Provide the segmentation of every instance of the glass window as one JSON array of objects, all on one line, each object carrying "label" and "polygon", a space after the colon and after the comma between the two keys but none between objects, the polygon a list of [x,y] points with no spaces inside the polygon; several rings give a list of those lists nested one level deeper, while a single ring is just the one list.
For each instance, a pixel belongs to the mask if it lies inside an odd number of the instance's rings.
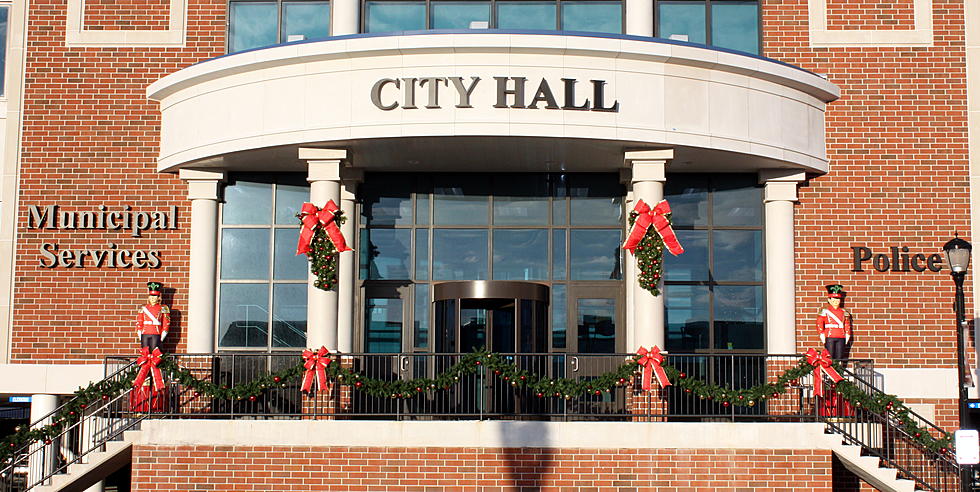
[{"label": "glass window", "polygon": [[496,229],[493,234],[493,280],[546,280],[548,276],[548,229]]},{"label": "glass window", "polygon": [[569,31],[601,32],[608,33],[622,33],[622,3],[618,1],[562,1],[561,5],[562,15],[562,30]]},{"label": "glass window", "polygon": [[263,225],[271,223],[272,195],[272,183],[235,181],[225,187],[224,192],[225,207],[223,209],[222,220],[223,224],[232,224]]},{"label": "glass window", "polygon": [[494,207],[493,222],[496,225],[547,225],[549,212],[548,184],[544,175],[531,175],[516,181],[509,179],[505,180],[499,179],[495,181]]},{"label": "glass window", "polygon": [[665,318],[667,345],[672,350],[683,352],[691,352],[710,347],[709,334],[710,310],[710,303],[709,290],[707,286],[693,285],[666,285],[665,290]]},{"label": "glass window", "polygon": [[622,187],[617,178],[606,175],[578,175],[569,179],[568,192],[572,225],[620,225],[622,221]]},{"label": "glass window", "polygon": [[667,1],[661,0],[658,5],[658,29],[659,37],[669,39],[673,36],[686,36],[686,41],[705,44],[706,40],[705,17],[706,12],[704,2],[688,0],[671,0]]},{"label": "glass window", "polygon": [[433,280],[486,280],[488,276],[488,239],[487,230],[469,229],[437,229],[433,231],[432,270]]},{"label": "glass window", "polygon": [[551,317],[552,339],[552,347],[556,349],[565,349],[567,342],[567,321],[568,317],[567,306],[567,290],[565,284],[553,284],[551,291],[551,303],[552,313]]},{"label": "glass window", "polygon": [[5,68],[6,64],[7,39],[8,21],[9,7],[5,6],[0,6],[0,96],[5,95],[5,76],[6,72]]},{"label": "glass window", "polygon": [[712,273],[715,281],[762,281],[762,270],[758,267],[762,264],[763,254],[763,233],[759,230],[717,230],[712,233],[713,263]]},{"label": "glass window", "polygon": [[411,246],[411,229],[362,229],[360,244],[360,267],[362,279],[410,279],[409,271]]},{"label": "glass window", "polygon": [[432,1],[430,9],[430,28],[435,29],[464,29],[477,28],[475,23],[485,23],[489,28],[490,14],[490,2],[482,1]]},{"label": "glass window", "polygon": [[570,235],[570,279],[575,280],[614,280],[622,278],[619,260],[620,255],[621,233],[620,229],[588,229],[578,230],[572,229]]},{"label": "glass window", "polygon": [[414,293],[415,297],[414,318],[414,340],[416,348],[426,348],[428,344],[429,318],[430,305],[429,284],[416,284]]},{"label": "glass window", "polygon": [[401,31],[422,30],[426,29],[426,11],[425,2],[413,1],[404,1],[370,0],[365,3],[365,20],[366,32],[371,33]]},{"label": "glass window", "polygon": [[276,192],[276,201],[275,205],[276,211],[275,224],[294,225],[298,223],[298,219],[296,216],[300,211],[304,203],[310,201],[308,186],[304,186],[278,185]]},{"label": "glass window", "polygon": [[366,300],[365,321],[365,353],[394,353],[401,352],[402,323],[403,317],[403,303],[401,299],[376,298],[370,298]]},{"label": "glass window", "polygon": [[709,277],[709,269],[708,232],[703,230],[684,230],[675,224],[675,230],[678,240],[684,249],[684,253],[677,257],[665,251],[663,255],[665,281],[707,281]]},{"label": "glass window", "polygon": [[273,300],[273,322],[272,343],[273,347],[306,347],[307,313],[307,284],[303,283],[283,283],[274,285]]},{"label": "glass window", "polygon": [[387,177],[381,177],[376,181],[361,186],[362,221],[369,226],[388,225],[398,225],[413,224],[411,195],[412,183],[403,179],[394,179]]},{"label": "glass window", "polygon": [[565,280],[566,276],[566,229],[556,229],[553,231],[552,252],[552,278],[555,280]]},{"label": "glass window", "polygon": [[282,0],[268,1],[232,0],[229,4],[229,14],[228,51],[232,53],[245,50],[270,46],[285,42],[294,41],[325,38],[329,36],[330,16],[330,2],[322,0]]},{"label": "glass window", "polygon": [[433,205],[434,225],[483,225],[488,223],[489,202],[490,188],[485,177],[452,175],[435,181],[433,192]]},{"label": "glass window", "polygon": [[711,5],[711,35],[712,45],[755,54],[759,54],[759,12],[758,1],[714,1]]},{"label": "glass window", "polygon": [[297,255],[296,251],[298,239],[298,229],[287,229],[284,228],[275,230],[274,273],[275,280],[306,280],[308,269],[308,260],[306,255]]},{"label": "glass window", "polygon": [[269,317],[268,300],[268,284],[222,284],[219,292],[218,341],[219,347],[266,347],[268,343],[268,321]]},{"label": "glass window", "polygon": [[556,12],[556,2],[552,1],[501,1],[496,3],[497,11],[497,27],[501,29],[553,30],[557,29]]},{"label": "glass window", "polygon": [[747,179],[741,176],[733,176],[716,185],[713,195],[713,223],[718,226],[762,226],[762,188],[756,185],[756,181],[752,178]]},{"label": "glass window", "polygon": [[763,323],[763,286],[716,286],[714,290],[715,348],[723,350],[732,350],[759,349],[765,346]]},{"label": "glass window", "polygon": [[223,229],[221,237],[221,279],[268,279],[270,254],[269,247],[269,229],[235,228],[233,229]]},{"label": "glass window", "polygon": [[[330,18],[330,4],[326,1],[284,1],[283,9],[282,31],[280,35],[280,42],[289,42],[291,36],[296,40],[308,40],[325,38],[329,36]],[[295,39],[301,35],[303,39]]]},{"label": "glass window", "polygon": [[416,229],[415,256],[415,278],[421,280],[428,280],[429,268],[428,258],[429,246],[429,229]]},{"label": "glass window", "polygon": [[597,299],[579,298],[577,304],[578,351],[582,353],[615,353],[615,299],[601,298]]}]

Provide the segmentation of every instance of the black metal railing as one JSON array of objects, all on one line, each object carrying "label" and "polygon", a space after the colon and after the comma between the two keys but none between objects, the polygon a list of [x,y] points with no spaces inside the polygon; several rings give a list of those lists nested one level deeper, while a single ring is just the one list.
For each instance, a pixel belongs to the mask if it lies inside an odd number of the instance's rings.
[{"label": "black metal railing", "polygon": [[[830,430],[843,436],[845,442],[861,446],[865,454],[878,457],[889,467],[898,470],[899,477],[915,481],[918,489],[937,491],[960,491],[959,467],[950,453],[930,449],[916,439],[915,435],[909,433],[899,418],[908,419],[919,428],[937,438],[945,436],[943,430],[911,410],[901,417],[893,412],[878,413],[867,408],[849,404],[831,393],[817,403],[828,410],[823,418]],[[870,379],[860,377],[850,369],[844,369],[840,374],[855,384],[873,398],[885,395]]]}]

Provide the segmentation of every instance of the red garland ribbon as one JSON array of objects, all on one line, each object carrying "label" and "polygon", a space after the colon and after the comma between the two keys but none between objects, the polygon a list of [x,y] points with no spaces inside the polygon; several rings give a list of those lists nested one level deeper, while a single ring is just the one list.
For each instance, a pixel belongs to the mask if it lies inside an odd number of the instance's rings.
[{"label": "red garland ribbon", "polygon": [[821,373],[825,373],[835,383],[841,381],[843,378],[832,366],[833,361],[828,350],[824,348],[821,353],[811,347],[806,353],[806,361],[810,364],[814,366],[814,393],[820,397],[824,396],[823,382]]},{"label": "red garland ribbon", "polygon": [[640,243],[652,224],[670,252],[675,256],[682,254],[684,250],[678,240],[665,215],[672,212],[666,200],[661,200],[652,210],[641,198],[634,207],[634,211],[638,213],[632,229],[623,245],[623,249],[628,250],[635,255],[635,249]]},{"label": "red garland ribbon", "polygon": [[152,376],[152,383],[155,391],[163,390],[164,384],[162,373],[158,366],[162,360],[162,353],[159,348],[155,348],[151,353],[148,347],[141,347],[140,354],[135,363],[141,368],[133,382],[133,387],[137,388],[141,386],[145,380],[148,374]]},{"label": "red garland ribbon", "polygon": [[643,368],[642,383],[642,389],[645,391],[651,391],[652,387],[652,374],[656,373],[657,379],[661,387],[665,387],[671,385],[666,373],[662,366],[664,358],[659,347],[654,346],[649,351],[644,347],[641,346],[636,353],[640,356],[636,362]]},{"label": "red garland ribbon", "polygon": [[319,350],[315,352],[309,349],[305,350],[302,355],[306,372],[303,379],[301,390],[303,392],[308,392],[312,391],[312,384],[315,376],[319,390],[327,390],[326,377],[325,369],[332,361],[329,357],[329,350],[322,346]]},{"label": "red garland ribbon", "polygon": [[326,233],[338,252],[352,250],[347,245],[336,219],[340,210],[333,200],[329,200],[322,209],[309,202],[304,203],[300,212],[302,226],[297,247],[297,255],[310,253],[315,231],[319,226],[325,228]]}]

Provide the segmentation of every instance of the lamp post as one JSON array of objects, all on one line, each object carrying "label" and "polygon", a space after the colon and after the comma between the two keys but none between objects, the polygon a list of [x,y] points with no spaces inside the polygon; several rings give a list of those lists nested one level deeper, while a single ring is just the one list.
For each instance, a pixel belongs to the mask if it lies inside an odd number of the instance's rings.
[{"label": "lamp post", "polygon": [[[955,310],[956,314],[957,330],[958,399],[959,407],[959,429],[967,428],[967,397],[964,332],[966,323],[963,285],[970,259],[972,248],[970,243],[957,236],[945,244],[943,248],[946,254],[952,277],[956,286]],[[962,466],[960,475],[961,483],[961,490],[969,490],[967,466]]]}]

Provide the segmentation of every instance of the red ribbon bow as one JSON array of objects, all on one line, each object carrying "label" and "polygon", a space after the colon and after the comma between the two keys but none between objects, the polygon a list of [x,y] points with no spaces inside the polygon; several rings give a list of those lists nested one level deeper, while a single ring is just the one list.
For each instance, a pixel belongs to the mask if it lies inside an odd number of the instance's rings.
[{"label": "red ribbon bow", "polygon": [[304,366],[306,370],[302,384],[301,391],[306,392],[312,391],[312,384],[315,376],[319,390],[327,390],[325,369],[332,361],[329,357],[329,350],[322,346],[319,350],[315,352],[309,349],[305,350],[302,355],[305,361]]},{"label": "red ribbon bow", "polygon": [[162,353],[157,347],[151,353],[148,347],[141,347],[140,354],[135,363],[141,368],[133,382],[133,387],[140,387],[145,380],[148,374],[151,375],[153,388],[156,391],[163,390],[164,384],[162,373],[157,366],[162,362]]},{"label": "red ribbon bow", "polygon": [[649,351],[645,348],[641,346],[636,353],[640,356],[637,360],[637,363],[644,368],[642,378],[642,389],[649,392],[652,388],[652,374],[656,372],[658,382],[662,388],[671,385],[666,373],[661,364],[663,363],[664,358],[658,346],[654,346]]},{"label": "red ribbon bow", "polygon": [[328,237],[338,252],[352,250],[347,245],[336,219],[337,215],[340,210],[333,200],[329,200],[322,209],[309,202],[303,204],[300,213],[302,226],[297,248],[297,254],[309,254],[315,231],[319,227],[325,228]]},{"label": "red ribbon bow", "polygon": [[684,250],[678,240],[665,215],[672,212],[666,200],[661,200],[652,210],[641,198],[634,207],[634,211],[638,213],[632,229],[623,245],[624,249],[628,250],[635,255],[635,249],[640,243],[652,224],[670,252],[675,256],[682,254]]},{"label": "red ribbon bow", "polygon": [[824,392],[821,372],[830,377],[834,383],[841,381],[843,378],[832,366],[833,361],[828,350],[824,349],[819,352],[811,347],[806,353],[806,361],[810,364],[814,366],[814,392],[817,396],[824,397]]}]

